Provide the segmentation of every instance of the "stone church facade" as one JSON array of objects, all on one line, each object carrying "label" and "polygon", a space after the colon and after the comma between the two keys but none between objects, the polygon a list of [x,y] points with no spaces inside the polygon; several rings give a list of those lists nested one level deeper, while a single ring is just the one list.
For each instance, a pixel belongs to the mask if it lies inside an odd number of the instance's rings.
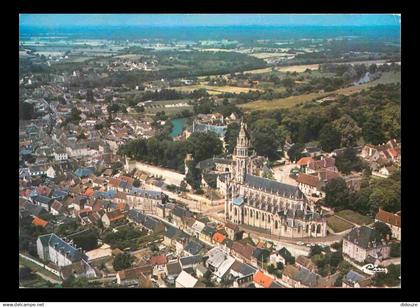
[{"label": "stone church facade", "polygon": [[253,175],[255,154],[250,153],[250,137],[245,124],[241,123],[240,131],[238,136],[237,143],[233,156],[232,169],[234,171],[226,175],[224,179],[225,209],[225,219],[231,222],[251,226],[274,235],[292,238],[319,237],[323,237],[327,235],[326,218],[319,213],[312,210],[311,209],[305,196],[300,189],[296,186],[286,184],[276,181]]}]

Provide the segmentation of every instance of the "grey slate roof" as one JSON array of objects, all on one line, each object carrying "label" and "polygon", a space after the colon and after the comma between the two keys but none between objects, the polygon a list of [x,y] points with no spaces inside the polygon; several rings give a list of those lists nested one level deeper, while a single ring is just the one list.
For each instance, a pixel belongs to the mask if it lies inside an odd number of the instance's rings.
[{"label": "grey slate roof", "polygon": [[178,206],[177,206],[170,212],[174,215],[181,218],[185,216],[191,217],[193,214],[188,209]]},{"label": "grey slate roof", "polygon": [[227,129],[227,126],[219,126],[206,124],[196,123],[193,126],[193,132],[214,132],[217,136],[222,137],[224,137],[226,133]]},{"label": "grey slate roof", "polygon": [[190,265],[198,264],[202,262],[202,256],[185,256],[187,257],[182,257],[180,258],[180,262],[182,267]]},{"label": "grey slate roof", "polygon": [[80,168],[75,171],[75,175],[80,178],[85,177],[87,177],[93,174],[95,170],[93,167],[89,167],[85,168]]},{"label": "grey slate roof", "polygon": [[376,231],[375,229],[370,228],[366,226],[363,226],[352,229],[345,237],[345,239],[351,242],[356,245],[365,249],[372,248],[376,245],[382,244],[380,236]]},{"label": "grey slate roof", "polygon": [[168,273],[169,276],[174,275],[179,275],[181,273],[182,269],[180,264],[177,260],[177,262],[169,263],[166,265]]},{"label": "grey slate roof", "polygon": [[46,235],[38,237],[40,238],[43,245],[48,245],[53,248],[57,251],[64,253],[68,259],[69,259],[73,262],[78,261],[82,259],[86,259],[87,258],[83,253],[73,246],[72,246],[53,233]]},{"label": "grey slate roof", "polygon": [[319,275],[316,274],[304,268],[301,268],[297,274],[293,277],[293,279],[299,281],[303,284],[309,287],[316,287]]},{"label": "grey slate roof", "polygon": [[129,191],[129,194],[132,195],[136,195],[147,198],[153,198],[158,199],[162,197],[162,192],[160,192],[152,190],[148,190],[132,187],[131,187]]},{"label": "grey slate roof", "polygon": [[214,228],[207,226],[205,226],[202,231],[202,233],[208,236],[212,236],[216,231]]},{"label": "grey slate roof", "polygon": [[349,283],[353,284],[362,280],[367,279],[364,276],[356,272],[351,270],[345,276],[343,281],[347,283]]},{"label": "grey slate roof", "polygon": [[128,211],[128,218],[139,224],[143,225],[146,228],[150,230],[156,230],[162,223],[153,218],[149,216],[144,214],[137,210],[133,209]]},{"label": "grey slate roof", "polygon": [[195,255],[199,254],[202,249],[203,249],[203,245],[197,241],[196,240],[192,240],[186,245],[187,246],[183,249],[187,252],[193,255]]},{"label": "grey slate roof", "polygon": [[260,189],[283,195],[283,194],[288,197],[302,198],[303,194],[297,186],[286,184],[273,180],[253,175],[247,174],[245,178],[245,184],[253,188]]},{"label": "grey slate roof", "polygon": [[54,199],[59,199],[63,200],[68,194],[68,192],[66,191],[55,189],[51,197]]},{"label": "grey slate roof", "polygon": [[52,199],[46,196],[40,195],[36,195],[32,197],[31,197],[34,202],[39,202],[45,204],[50,204],[52,200]]},{"label": "grey slate roof", "polygon": [[236,260],[232,266],[231,269],[245,276],[252,274],[253,274],[258,270],[252,266],[241,262]]},{"label": "grey slate roof", "polygon": [[204,160],[197,163],[196,168],[203,169],[213,168],[217,162],[218,165],[219,164],[223,164],[230,165],[232,162],[232,160],[220,158],[211,158]]}]

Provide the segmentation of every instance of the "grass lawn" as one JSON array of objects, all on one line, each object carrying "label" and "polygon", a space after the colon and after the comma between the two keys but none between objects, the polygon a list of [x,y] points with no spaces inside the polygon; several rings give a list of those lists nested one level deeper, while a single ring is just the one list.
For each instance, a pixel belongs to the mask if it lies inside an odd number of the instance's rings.
[{"label": "grass lawn", "polygon": [[245,111],[266,110],[288,108],[292,107],[300,103],[310,102],[314,99],[319,99],[333,94],[344,95],[351,95],[361,91],[361,90],[381,84],[385,84],[392,83],[401,82],[401,72],[386,72],[378,79],[364,84],[352,86],[345,88],[339,89],[331,92],[319,93],[312,93],[293,96],[285,98],[276,99],[270,100],[259,100],[240,105],[237,105]]},{"label": "grass lawn", "polygon": [[361,214],[351,210],[343,210],[336,213],[336,215],[345,219],[358,225],[367,225],[372,223],[373,221],[370,217],[362,215]]},{"label": "grass lawn", "polygon": [[249,91],[255,91],[259,89],[253,88],[244,87],[228,86],[213,86],[202,84],[198,84],[196,85],[182,86],[178,87],[174,87],[170,88],[176,90],[186,92],[191,92],[198,89],[205,89],[211,94],[233,93],[240,93],[244,92],[246,93]]},{"label": "grass lawn", "polygon": [[319,68],[319,64],[307,64],[303,65],[296,65],[279,67],[275,70],[277,70],[281,72],[299,72],[297,73],[303,72],[308,69],[313,70],[318,70]]},{"label": "grass lawn", "polygon": [[20,256],[19,259],[19,264],[29,268],[33,270],[35,272],[39,272],[46,276],[47,276],[54,279],[58,281],[60,281],[60,278],[49,271],[34,263]]},{"label": "grass lawn", "polygon": [[344,231],[353,227],[353,225],[338,218],[334,216],[331,216],[327,218],[327,224],[334,232],[338,233]]},{"label": "grass lawn", "polygon": [[322,97],[329,95],[325,93],[309,93],[311,94],[306,94],[277,99],[269,100],[259,100],[240,105],[237,105],[246,111],[263,110],[278,109],[285,108],[289,108],[301,103],[310,101],[314,99],[318,99]]},{"label": "grass lawn", "polygon": [[21,287],[22,286],[28,288],[48,288],[50,287],[49,283],[36,273],[33,273],[30,279],[24,280],[19,282]]}]

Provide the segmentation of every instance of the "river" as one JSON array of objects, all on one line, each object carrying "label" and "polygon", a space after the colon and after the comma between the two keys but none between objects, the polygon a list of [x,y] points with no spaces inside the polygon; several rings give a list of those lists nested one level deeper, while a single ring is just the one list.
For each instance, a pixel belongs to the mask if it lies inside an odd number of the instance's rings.
[{"label": "river", "polygon": [[183,130],[186,125],[186,122],[187,118],[176,118],[171,120],[173,127],[170,134],[171,137],[176,137],[180,135],[181,135]]}]

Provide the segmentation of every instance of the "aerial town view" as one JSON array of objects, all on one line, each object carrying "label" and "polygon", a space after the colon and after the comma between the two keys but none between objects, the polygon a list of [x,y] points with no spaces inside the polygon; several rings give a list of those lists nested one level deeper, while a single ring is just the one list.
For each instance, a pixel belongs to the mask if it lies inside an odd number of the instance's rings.
[{"label": "aerial town view", "polygon": [[20,14],[19,40],[19,288],[400,288],[401,220],[401,51],[399,15],[347,15],[135,14],[68,14],[62,15]]}]

